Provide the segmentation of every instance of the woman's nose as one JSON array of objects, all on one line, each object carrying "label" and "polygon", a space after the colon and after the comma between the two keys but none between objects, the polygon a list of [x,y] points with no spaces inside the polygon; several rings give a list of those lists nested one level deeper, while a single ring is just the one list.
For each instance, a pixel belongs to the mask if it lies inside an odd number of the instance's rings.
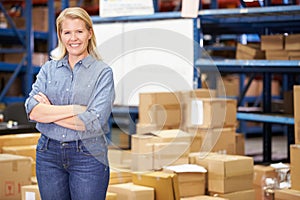
[{"label": "woman's nose", "polygon": [[71,36],[71,40],[76,40],[77,38],[77,37],[76,33],[72,33]]}]

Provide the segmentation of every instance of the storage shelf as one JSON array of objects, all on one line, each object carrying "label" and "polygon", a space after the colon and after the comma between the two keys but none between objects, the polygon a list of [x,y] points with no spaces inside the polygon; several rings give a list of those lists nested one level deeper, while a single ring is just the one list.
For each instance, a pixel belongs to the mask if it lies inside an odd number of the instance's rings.
[{"label": "storage shelf", "polygon": [[294,123],[294,117],[290,115],[276,114],[255,113],[246,113],[238,112],[237,115],[237,119],[240,120],[250,121],[261,122],[269,123],[284,124],[293,125]]},{"label": "storage shelf", "polygon": [[[1,71],[8,72],[14,72],[17,66],[18,66],[17,62],[16,64],[12,63],[0,62],[1,70]],[[40,68],[39,66],[33,66],[33,73],[35,73],[35,74],[39,72]],[[22,66],[21,70],[20,71],[21,73],[25,73],[26,71],[27,66],[26,68],[26,66]]]},{"label": "storage shelf", "polygon": [[[283,80],[285,79],[283,91],[290,89],[289,77],[293,77],[300,73],[300,60],[246,60],[224,59],[217,59],[202,55],[195,62],[195,67],[199,69],[201,73],[206,73],[211,76],[208,80],[214,80],[219,72],[247,74],[255,75],[255,73],[260,74],[263,82],[262,107],[262,113],[237,113],[237,119],[241,121],[254,121],[263,123],[262,129],[263,149],[263,162],[268,163],[272,162],[271,150],[272,134],[272,125],[281,125],[288,128],[288,147],[293,141],[293,133],[291,133],[294,122],[293,117],[282,115],[269,114],[271,111],[271,102],[273,98],[271,94],[271,83],[273,74],[277,74],[286,75]],[[286,5],[284,6],[274,6],[249,8],[217,9],[203,10],[199,11],[200,26],[199,31],[199,41],[203,40],[205,35],[211,35],[213,39],[223,35],[236,35],[253,34],[257,35],[282,34],[293,34],[300,33],[300,5]],[[205,46],[196,50],[204,53]],[[289,148],[287,158],[289,159]]]},{"label": "storage shelf", "polygon": [[203,10],[199,11],[199,16],[204,27],[203,30],[204,34],[209,34],[232,33],[236,34],[253,33],[264,33],[264,29],[268,27],[270,32],[282,33],[287,32],[300,32],[300,6],[296,5],[290,5],[288,6],[277,6],[263,7],[247,8],[223,9],[219,9]]},{"label": "storage shelf", "polygon": [[195,64],[197,68],[198,66],[202,72],[211,72],[215,71],[226,72],[264,72],[285,73],[296,73],[294,72],[300,73],[300,60],[238,60],[230,59],[220,60],[198,59]]},{"label": "storage shelf", "polygon": [[[5,29],[1,28],[0,31],[0,37],[3,38],[11,37],[14,38],[16,37],[16,34],[14,30],[12,29]],[[46,32],[35,32],[33,33],[34,35],[34,39],[47,40],[48,38],[48,33]],[[22,37],[25,39],[26,33],[26,31],[24,30],[18,30]]]},{"label": "storage shelf", "polygon": [[93,23],[106,23],[117,22],[136,21],[156,20],[175,19],[182,18],[181,16],[181,12],[164,12],[160,13],[155,13],[151,15],[146,15],[130,16],[112,17],[105,17],[95,16],[91,16]]}]

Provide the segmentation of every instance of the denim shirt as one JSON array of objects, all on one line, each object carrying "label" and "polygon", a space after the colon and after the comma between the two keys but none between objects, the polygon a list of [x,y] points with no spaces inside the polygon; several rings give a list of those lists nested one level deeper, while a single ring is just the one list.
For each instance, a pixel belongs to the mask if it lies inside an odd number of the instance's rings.
[{"label": "denim shirt", "polygon": [[26,111],[28,115],[31,111],[39,102],[32,97],[39,92],[45,93],[52,105],[69,105],[74,104],[87,106],[87,110],[77,116],[85,123],[86,131],[78,131],[62,127],[54,123],[43,123],[37,122],[36,129],[48,137],[60,141],[70,141],[102,135],[108,133],[109,131],[108,121],[111,113],[115,94],[113,77],[113,73],[111,68],[103,62],[95,59],[89,55],[89,56],[75,64],[73,71],[68,64],[68,55],[59,61],[51,60],[46,62],[41,68],[38,74],[35,82],[32,86],[32,90],[25,102]]}]

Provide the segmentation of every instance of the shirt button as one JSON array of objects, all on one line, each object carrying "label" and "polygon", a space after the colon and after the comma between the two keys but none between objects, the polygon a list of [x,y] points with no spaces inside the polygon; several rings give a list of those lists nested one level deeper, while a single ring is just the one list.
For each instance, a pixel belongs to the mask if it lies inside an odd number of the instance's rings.
[{"label": "shirt button", "polygon": [[64,138],[67,136],[63,135],[61,136]]},{"label": "shirt button", "polygon": [[66,89],[66,91],[69,91],[69,89]]}]

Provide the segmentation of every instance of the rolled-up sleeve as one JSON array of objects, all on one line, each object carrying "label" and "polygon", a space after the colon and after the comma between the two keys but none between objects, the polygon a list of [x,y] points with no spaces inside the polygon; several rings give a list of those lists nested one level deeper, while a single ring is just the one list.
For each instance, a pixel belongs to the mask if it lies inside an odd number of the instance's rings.
[{"label": "rolled-up sleeve", "polygon": [[93,94],[91,97],[87,106],[87,111],[78,115],[78,117],[85,123],[86,132],[93,133],[101,131],[105,133],[109,132],[108,122],[112,109],[113,104],[115,97],[113,74],[111,67],[106,67],[101,73],[97,80]]},{"label": "rolled-up sleeve", "polygon": [[32,89],[28,97],[25,102],[25,108],[27,115],[29,115],[31,111],[39,102],[32,97],[37,94],[39,92],[44,92],[45,90],[45,86],[46,76],[45,69],[47,65],[49,65],[48,61],[44,66],[42,66],[38,74],[37,75],[35,83],[32,85]]}]

